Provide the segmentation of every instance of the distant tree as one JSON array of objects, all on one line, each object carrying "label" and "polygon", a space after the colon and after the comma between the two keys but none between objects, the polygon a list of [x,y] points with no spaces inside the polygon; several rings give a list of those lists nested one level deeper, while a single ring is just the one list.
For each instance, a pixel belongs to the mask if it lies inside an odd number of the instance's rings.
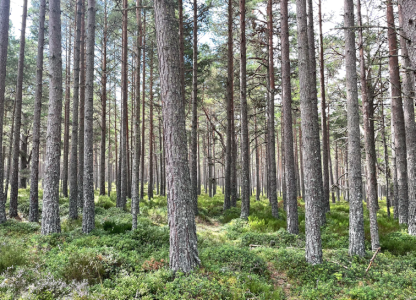
[{"label": "distant tree", "polygon": [[26,31],[27,7],[27,0],[24,0],[23,5],[22,22],[19,54],[18,69],[16,90],[15,107],[14,127],[13,138],[13,149],[11,185],[10,196],[10,205],[9,214],[11,218],[18,217],[18,189],[19,169],[20,147],[21,134],[22,112],[23,83],[23,76],[25,55]]},{"label": "distant tree", "polygon": [[39,218],[38,198],[39,164],[39,155],[40,133],[41,110],[42,100],[43,74],[43,58],[44,44],[45,22],[46,0],[40,0],[39,21],[38,47],[37,58],[36,86],[35,103],[33,121],[32,152],[30,196],[30,201],[29,222],[38,222]]}]

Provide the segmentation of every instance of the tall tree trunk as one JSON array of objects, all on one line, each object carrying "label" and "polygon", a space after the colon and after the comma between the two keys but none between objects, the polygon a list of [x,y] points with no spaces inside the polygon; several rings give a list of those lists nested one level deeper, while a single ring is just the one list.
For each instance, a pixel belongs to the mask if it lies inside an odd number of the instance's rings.
[{"label": "tall tree trunk", "polygon": [[[416,131],[414,107],[414,103],[413,98],[415,97],[414,86],[415,86],[414,77],[410,72],[411,66],[411,62],[410,64],[408,49],[405,36],[401,33],[400,38],[400,42],[402,54],[402,64],[405,70],[403,78],[404,106],[403,104],[404,112],[404,116],[406,139],[407,161],[408,190],[409,200],[409,217],[408,221],[409,225],[408,230],[409,234],[416,235],[416,156]],[[399,2],[399,26],[404,29],[403,20],[403,9],[400,0]]]},{"label": "tall tree trunk", "polygon": [[305,177],[305,216],[306,220],[305,224],[306,236],[306,259],[308,263],[314,264],[318,264],[322,263],[322,252],[320,226],[321,224],[321,204],[317,201],[322,201],[322,184],[321,157],[319,149],[319,128],[316,103],[313,87],[316,81],[311,80],[311,70],[310,61],[315,59],[309,59],[310,51],[309,49],[306,7],[306,0],[296,0],[297,7],[298,41],[298,50],[300,89],[300,105],[301,113],[302,141],[304,150],[303,154]]},{"label": "tall tree trunk", "polygon": [[347,162],[349,167],[348,176],[350,196],[349,225],[349,254],[352,255],[365,256],[364,231],[364,220],[363,215],[362,192],[361,163],[359,117],[358,94],[357,84],[356,57],[354,23],[354,5],[353,0],[344,0],[344,13],[345,39],[345,46],[347,101],[347,115],[348,137],[348,158]]},{"label": "tall tree trunk", "polygon": [[141,161],[141,177],[140,194],[140,198],[143,199],[144,195],[144,186],[145,164],[145,111],[145,73],[146,67],[145,58],[146,54],[145,50],[146,44],[146,12],[144,9],[143,31],[143,35],[142,33],[143,39],[143,80],[142,85],[143,83],[142,93],[143,91],[142,100],[142,128]]},{"label": "tall tree trunk", "polygon": [[[309,80],[310,80],[312,108],[309,112],[311,114],[314,121],[314,124],[318,124],[318,128],[314,131],[317,137],[314,141],[315,141],[315,149],[321,153],[321,147],[319,139],[319,119],[317,105],[318,101],[317,96],[317,92],[316,65],[315,46],[314,29],[313,4],[312,0],[308,0],[308,20],[307,25],[309,52],[309,57],[310,75]],[[321,155],[316,157],[316,171],[321,174],[321,178],[318,182],[318,186],[321,190],[321,196],[317,199],[321,199],[320,202],[321,207],[319,211],[321,218],[320,216],[321,225],[324,225],[326,222],[326,212],[329,211],[329,203],[325,196],[323,188],[322,171],[322,162]]]},{"label": "tall tree trunk", "polygon": [[320,58],[320,79],[321,101],[321,115],[322,137],[322,152],[323,174],[323,189],[324,201],[326,201],[325,206],[328,212],[330,210],[329,197],[329,168],[328,164],[329,158],[328,159],[329,151],[329,146],[328,133],[326,127],[327,122],[326,117],[326,101],[325,88],[324,57],[323,34],[322,23],[321,0],[319,0],[318,4],[319,10],[319,26]]},{"label": "tall tree trunk", "polygon": [[94,81],[94,56],[95,34],[95,17],[96,13],[95,4],[95,0],[88,0],[88,28],[86,62],[86,94],[85,111],[84,152],[84,178],[83,182],[84,186],[84,204],[82,224],[83,232],[89,234],[95,227],[95,215],[93,171],[93,111]]},{"label": "tall tree trunk", "polygon": [[104,25],[103,42],[102,65],[102,75],[101,82],[102,86],[101,97],[102,108],[101,115],[101,134],[100,157],[100,176],[99,174],[100,182],[100,195],[105,195],[105,174],[106,140],[106,118],[107,92],[106,88],[107,84],[107,0],[104,3]]},{"label": "tall tree trunk", "polygon": [[85,0],[81,0],[83,1],[82,7],[81,28],[80,53],[80,60],[81,64],[80,71],[80,76],[79,117],[78,140],[78,166],[77,183],[78,201],[78,205],[82,210],[84,205],[83,188],[84,166],[84,117],[85,95],[85,41],[86,37],[85,22]]},{"label": "tall tree trunk", "polygon": [[49,25],[48,29],[49,33],[49,104],[46,143],[45,175],[43,185],[43,197],[42,224],[41,233],[44,235],[61,232],[59,209],[59,185],[61,142],[62,97],[62,70],[61,25],[61,9],[59,0],[49,0]]},{"label": "tall tree trunk", "polygon": [[127,200],[128,180],[129,175],[128,174],[128,106],[127,108],[128,95],[128,34],[127,30],[128,26],[128,4],[127,0],[123,0],[123,15],[122,24],[123,28],[122,33],[122,99],[122,116],[121,125],[123,129],[121,137],[121,143],[120,147],[121,151],[121,172],[120,195],[120,200],[118,203],[118,207],[125,209],[126,204]]},{"label": "tall tree trunk", "polygon": [[23,83],[23,78],[25,50],[25,33],[26,29],[27,9],[27,0],[24,0],[23,5],[22,22],[19,53],[18,70],[17,78],[16,95],[15,101],[16,105],[16,113],[14,119],[13,145],[12,170],[11,182],[10,199],[10,205],[9,212],[10,218],[18,217],[18,180],[19,168],[20,146],[20,133],[21,129],[22,107]]},{"label": "tall tree trunk", "polygon": [[282,73],[282,101],[283,117],[284,135],[282,141],[284,144],[284,149],[285,163],[284,167],[286,187],[287,227],[288,232],[295,234],[299,233],[296,190],[295,171],[295,165],[293,148],[292,119],[292,102],[290,76],[290,66],[289,37],[288,14],[288,0],[283,0],[280,2],[281,16],[281,37]]},{"label": "tall tree trunk", "polygon": [[[39,155],[40,133],[40,121],[42,101],[43,61],[44,40],[45,26],[45,22],[46,0],[40,0],[39,23],[39,27],[37,57],[36,88],[34,112],[32,143],[31,179],[30,192],[30,201],[29,222],[38,222],[39,218],[38,195],[39,167]],[[1,174],[0,178],[2,182],[3,177]],[[0,224],[1,222],[1,211],[0,213]]]},{"label": "tall tree trunk", "polygon": [[180,66],[180,73],[179,73],[181,85],[181,90],[183,98],[183,101],[185,101],[185,67],[184,58],[185,54],[184,39],[184,30],[183,9],[183,0],[178,0],[179,20],[179,48],[180,54],[179,58]]},{"label": "tall tree trunk", "polygon": [[260,173],[259,175],[260,168],[259,149],[258,139],[257,116],[256,109],[254,113],[255,135],[255,148],[256,168],[256,193],[256,200],[259,201],[260,199],[260,192],[261,188],[260,183]]},{"label": "tall tree trunk", "polygon": [[192,194],[189,169],[187,158],[184,100],[181,91],[179,53],[178,37],[175,14],[174,1],[170,0],[156,0],[154,4],[157,41],[159,58],[159,69],[161,85],[161,93],[164,97],[163,102],[164,129],[166,142],[168,191],[168,212],[170,231],[170,268],[174,271],[190,272],[200,264],[198,256],[196,229],[192,204]]},{"label": "tall tree trunk", "polygon": [[408,196],[407,167],[406,146],[405,127],[403,105],[401,95],[401,88],[398,59],[397,38],[395,29],[393,8],[391,0],[387,0],[387,16],[388,32],[389,54],[389,70],[391,87],[392,107],[391,107],[395,138],[395,149],[397,169],[398,195],[399,224],[408,224]]},{"label": "tall tree trunk", "polygon": [[154,183],[153,178],[153,167],[154,169],[153,160],[153,142],[154,138],[153,127],[153,41],[150,46],[150,66],[149,96],[149,173],[148,178],[149,176],[148,187],[148,199],[152,199],[153,197],[153,187]]},{"label": "tall tree trunk", "polygon": [[268,131],[268,144],[269,156],[268,167],[269,187],[269,200],[271,204],[272,210],[272,216],[278,219],[278,209],[276,185],[276,168],[275,129],[275,121],[274,100],[275,90],[274,67],[273,44],[273,23],[272,4],[272,0],[268,0],[268,6],[267,10],[268,14],[268,34],[269,66],[269,103],[267,107],[268,109],[268,117],[267,121]]},{"label": "tall tree trunk", "polygon": [[[367,176],[367,185],[368,201],[367,201],[370,217],[370,232],[371,236],[372,250],[376,251],[380,246],[377,219],[377,189],[376,166],[376,158],[374,134],[374,129],[371,125],[372,115],[372,105],[373,107],[372,95],[370,95],[366,75],[366,68],[364,54],[364,50],[362,28],[358,30],[359,38],[360,72],[361,89],[362,91],[363,117],[365,141],[366,162]],[[361,13],[361,0],[357,0],[357,8],[358,26],[362,27]]]},{"label": "tall tree trunk", "polygon": [[233,133],[234,129],[233,124],[233,60],[233,17],[232,0],[228,0],[228,30],[227,53],[227,88],[226,92],[227,110],[227,124],[226,147],[226,162],[225,175],[224,204],[224,210],[229,209],[231,206],[232,181],[233,155],[232,151],[233,147]]},{"label": "tall tree trunk", "polygon": [[241,196],[241,213],[240,218],[247,219],[249,215],[250,207],[250,166],[248,128],[248,111],[246,93],[247,86],[246,81],[246,37],[245,30],[246,22],[245,17],[246,11],[245,0],[240,0],[240,96],[241,118],[241,162],[242,166],[241,171],[241,185],[242,189]]},{"label": "tall tree trunk", "polygon": [[64,197],[68,197],[68,167],[69,145],[69,130],[70,108],[70,94],[71,86],[70,88],[71,82],[71,47],[72,49],[71,42],[72,28],[73,27],[69,26],[69,42],[67,46],[66,61],[66,89],[65,94],[64,117],[65,115],[64,124],[64,146],[63,144],[64,150],[63,157],[62,180],[62,192]]},{"label": "tall tree trunk", "polygon": [[[3,133],[4,104],[5,100],[6,75],[7,55],[8,42],[9,24],[10,0],[0,0],[0,133]],[[4,164],[3,141],[3,134],[0,134],[0,224],[6,222],[6,212],[5,207],[7,195],[3,192],[4,172]]]},{"label": "tall tree trunk", "polygon": [[192,117],[191,144],[191,161],[190,168],[191,184],[193,192],[193,206],[195,215],[198,215],[198,206],[197,183],[197,112],[197,105],[198,101],[197,97],[198,81],[198,48],[197,37],[198,39],[197,31],[198,27],[197,20],[197,13],[198,11],[197,0],[193,0],[193,56],[192,93]]},{"label": "tall tree trunk", "polygon": [[140,162],[141,149],[140,130],[140,78],[141,56],[142,37],[141,10],[139,7],[141,6],[141,0],[136,0],[136,14],[137,36],[137,42],[136,75],[136,86],[135,90],[136,94],[135,99],[135,113],[134,136],[134,157],[133,162],[132,193],[132,228],[133,230],[137,229],[137,216],[139,213],[139,203],[140,199],[139,190]]},{"label": "tall tree trunk", "polygon": [[391,204],[389,191],[390,189],[389,183],[390,175],[389,160],[387,146],[385,130],[384,108],[383,100],[381,100],[381,122],[382,128],[381,126],[383,144],[384,156],[385,171],[386,181],[386,196],[387,214],[390,219],[390,206]]},{"label": "tall tree trunk", "polygon": [[77,180],[78,164],[78,115],[80,74],[80,61],[82,25],[83,12],[84,10],[82,0],[77,0],[76,17],[76,36],[74,58],[74,75],[73,98],[73,102],[72,113],[73,111],[72,122],[71,147],[69,181],[69,218],[74,219],[78,218],[77,204],[78,188]]}]

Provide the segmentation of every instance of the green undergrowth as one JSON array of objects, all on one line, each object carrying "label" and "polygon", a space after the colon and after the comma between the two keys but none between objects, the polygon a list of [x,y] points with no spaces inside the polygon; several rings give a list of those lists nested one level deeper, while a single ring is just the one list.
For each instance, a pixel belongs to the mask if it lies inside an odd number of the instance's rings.
[{"label": "green undergrowth", "polygon": [[331,210],[327,215],[327,224],[321,229],[324,260],[324,264],[312,266],[305,262],[305,225],[304,202],[299,199],[299,235],[294,235],[286,232],[286,216],[282,209],[283,203],[279,198],[279,219],[273,218],[268,200],[262,196],[259,202],[252,197],[249,220],[240,220],[240,199],[235,207],[223,212],[223,196],[220,191],[212,198],[204,194],[199,196],[197,226],[200,267],[190,274],[174,273],[169,270],[169,234],[166,197],[156,196],[149,200],[147,196],[140,202],[140,212],[137,230],[132,231],[131,200],[127,201],[125,210],[116,207],[116,192],[112,191],[109,196],[100,196],[95,192],[96,229],[88,235],[82,234],[82,210],[77,220],[68,219],[68,198],[59,198],[62,233],[45,236],[40,235],[40,224],[26,222],[29,211],[29,189],[19,190],[19,214],[22,220],[9,220],[0,227],[0,299],[219,299],[413,299],[416,292],[416,238],[407,234],[407,229],[392,218],[388,218],[385,202],[381,201],[378,216],[381,250],[366,273],[371,257],[368,212],[365,207],[365,233],[367,253],[364,258],[348,256],[348,203],[343,202],[331,204]]}]

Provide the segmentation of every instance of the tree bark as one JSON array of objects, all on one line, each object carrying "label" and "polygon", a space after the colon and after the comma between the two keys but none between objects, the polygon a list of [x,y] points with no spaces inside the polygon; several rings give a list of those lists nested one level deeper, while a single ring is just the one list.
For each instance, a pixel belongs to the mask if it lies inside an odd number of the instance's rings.
[{"label": "tree bark", "polygon": [[234,85],[233,76],[233,17],[232,0],[228,0],[228,30],[227,53],[227,88],[226,92],[227,110],[227,124],[226,147],[226,159],[225,178],[224,201],[224,211],[230,208],[232,203],[231,198],[232,184],[233,152],[232,154],[233,142],[233,133],[234,129],[233,124],[233,83]]},{"label": "tree bark", "polygon": [[407,39],[407,46],[408,56],[414,73],[416,68],[416,26],[415,28],[416,20],[416,3],[412,0],[402,0],[398,2],[401,4],[401,9],[403,16],[403,29]]},{"label": "tree bark", "polygon": [[39,155],[40,133],[40,121],[42,101],[43,63],[44,40],[45,26],[45,22],[46,0],[41,0],[39,9],[39,27],[37,55],[36,92],[33,121],[32,150],[30,197],[30,201],[29,222],[38,222],[39,218],[38,196],[39,166]]},{"label": "tree bark", "polygon": [[95,214],[94,191],[93,164],[93,107],[94,85],[94,56],[95,34],[95,17],[96,13],[95,4],[95,0],[88,0],[88,26],[86,68],[86,91],[85,114],[84,149],[84,178],[83,182],[84,186],[84,204],[82,224],[83,232],[89,234],[95,227]]},{"label": "tree bark", "polygon": [[69,43],[67,44],[66,63],[66,89],[65,94],[64,117],[65,115],[64,124],[64,142],[62,178],[62,192],[64,197],[68,197],[68,167],[69,145],[69,128],[70,110],[70,106],[71,74],[71,34],[72,36],[71,26],[69,26]]},{"label": "tree bark", "polygon": [[184,102],[181,87],[180,76],[179,49],[177,23],[175,16],[174,1],[170,0],[156,0],[154,4],[157,42],[159,58],[159,68],[163,106],[164,127],[166,146],[168,195],[168,212],[170,232],[170,270],[179,271],[186,273],[190,272],[200,264],[198,256],[196,229],[192,204],[192,191],[187,154]]},{"label": "tree bark", "polygon": [[78,165],[78,115],[80,74],[80,59],[82,26],[81,26],[84,8],[83,7],[83,0],[77,0],[76,17],[76,36],[74,58],[74,68],[73,104],[72,111],[73,112],[72,121],[71,147],[69,181],[69,219],[78,219],[77,203],[78,189],[77,179]]},{"label": "tree bark", "polygon": [[[404,68],[404,75],[402,80],[403,86],[403,96],[404,104],[403,102],[405,129],[407,160],[408,191],[409,201],[409,214],[408,221],[409,225],[408,230],[409,234],[416,235],[416,155],[416,131],[414,107],[414,103],[413,99],[415,96],[414,85],[415,87],[414,76],[410,73],[411,66],[407,44],[405,35],[401,34],[400,37],[400,42],[402,57],[402,65]],[[403,8],[400,0],[399,3],[399,26],[404,29]]]},{"label": "tree bark", "polygon": [[11,182],[10,199],[10,203],[9,214],[10,218],[18,217],[18,182],[19,168],[20,146],[20,138],[22,111],[23,82],[23,77],[25,53],[25,34],[26,30],[27,8],[27,0],[24,0],[23,5],[22,22],[19,53],[18,70],[17,78],[16,95],[15,102],[16,100],[16,113],[14,119],[13,146],[12,171]]},{"label": "tree bark", "polygon": [[45,175],[43,185],[43,198],[42,221],[41,233],[44,235],[61,232],[59,209],[59,186],[61,143],[62,98],[62,70],[61,35],[61,9],[59,0],[49,0],[49,63],[49,100],[48,119],[46,141],[46,146]]},{"label": "tree bark", "polygon": [[401,88],[398,59],[397,38],[395,29],[393,8],[391,0],[387,0],[387,7],[388,38],[389,48],[389,67],[391,90],[392,104],[392,118],[394,126],[396,159],[397,169],[398,195],[399,217],[399,224],[408,224],[408,210],[409,206],[408,201],[407,163],[406,148],[405,125],[402,99],[401,94]]},{"label": "tree bark", "polygon": [[241,171],[241,210],[240,219],[248,219],[250,208],[250,166],[248,128],[248,111],[246,93],[247,86],[246,81],[246,37],[245,30],[246,22],[245,17],[246,11],[245,0],[240,0],[240,96],[241,118],[241,162],[242,166]]},{"label": "tree bark", "polygon": [[[139,192],[140,161],[141,150],[140,129],[140,78],[141,56],[142,37],[141,10],[140,8],[136,8],[137,41],[137,48],[136,71],[136,86],[135,90],[136,94],[135,101],[135,114],[134,137],[134,152],[133,167],[132,190],[132,228],[133,230],[137,229],[137,216],[139,213],[139,203],[140,199]],[[136,6],[139,7],[141,6],[141,0],[136,0]]]},{"label": "tree bark", "polygon": [[322,19],[321,4],[321,0],[319,0],[318,4],[319,10],[319,26],[320,58],[320,79],[321,101],[321,115],[322,137],[322,148],[323,182],[323,189],[324,201],[326,201],[325,206],[328,212],[330,210],[329,197],[330,192],[329,191],[329,145],[328,134],[326,126],[327,122],[326,111],[325,78],[324,67],[324,51],[323,40]]},{"label": "tree bark", "polygon": [[105,195],[105,174],[106,140],[106,118],[107,92],[106,88],[107,84],[107,3],[105,0],[104,5],[104,25],[102,55],[102,75],[101,82],[102,86],[101,97],[102,108],[101,115],[101,134],[100,157],[100,176],[99,174],[100,182],[100,195]]},{"label": "tree bark", "polygon": [[148,178],[149,176],[148,185],[148,199],[152,199],[153,197],[153,187],[154,183],[153,176],[153,166],[154,168],[153,161],[153,151],[154,153],[153,144],[154,137],[153,128],[153,41],[150,46],[150,71],[149,92],[150,90],[149,97],[149,171]]},{"label": "tree bark", "polygon": [[[4,104],[5,100],[6,75],[7,55],[8,44],[9,22],[10,4],[10,0],[0,0],[0,133],[3,133]],[[0,224],[6,222],[6,212],[5,207],[7,194],[4,193],[4,189],[3,185],[4,179],[4,164],[3,141],[3,134],[0,134]]]},{"label": "tree bark", "polygon": [[[319,139],[319,119],[317,105],[318,101],[317,96],[316,61],[315,50],[315,46],[314,29],[313,25],[314,21],[313,14],[313,4],[312,0],[308,0],[308,29],[307,27],[308,34],[309,56],[310,76],[309,76],[311,91],[311,97],[313,108],[309,113],[311,113],[313,118],[318,126],[315,133],[318,137],[315,141],[315,149],[319,150],[319,153],[321,153],[321,147]],[[321,188],[320,204],[321,206],[319,210],[320,216],[321,225],[324,225],[326,222],[326,212],[329,211],[329,203],[328,199],[326,199],[323,188],[322,171],[322,160],[320,154],[318,159],[316,156],[316,171],[321,173],[321,178],[318,182],[318,187]]]},{"label": "tree bark", "polygon": [[283,119],[284,133],[283,140],[284,146],[285,166],[286,197],[287,227],[288,232],[295,234],[299,233],[296,190],[295,171],[295,165],[293,148],[292,113],[292,102],[290,76],[290,62],[288,14],[288,0],[283,0],[280,2],[281,14],[281,34],[282,76],[282,101]]},{"label": "tree bark", "polygon": [[143,86],[142,91],[143,91],[142,100],[142,142],[143,140],[141,147],[141,179],[140,194],[140,198],[143,199],[144,195],[144,185],[145,165],[145,142],[144,144],[145,138],[145,82],[146,84],[145,77],[145,70],[146,66],[145,59],[146,54],[145,50],[146,44],[146,35],[145,37],[146,29],[146,11],[144,11],[143,30],[143,83],[142,81]]},{"label": "tree bark", "polygon": [[363,215],[362,192],[361,163],[359,116],[357,80],[356,63],[355,34],[354,29],[348,29],[354,27],[354,5],[353,0],[344,0],[344,26],[348,28],[345,30],[345,50],[347,101],[347,115],[348,137],[348,175],[350,196],[349,223],[349,255],[365,256],[364,231],[364,220]]},{"label": "tree bark", "polygon": [[311,80],[311,70],[310,62],[314,60],[309,58],[310,52],[309,48],[307,19],[306,8],[306,0],[296,0],[297,11],[298,37],[298,54],[299,68],[300,90],[300,100],[301,118],[303,153],[305,180],[305,219],[306,241],[306,259],[308,263],[314,264],[318,264],[322,263],[322,252],[320,226],[322,224],[321,219],[321,213],[322,207],[320,201],[322,201],[322,184],[321,157],[319,143],[319,128],[316,103],[316,95],[312,86],[315,86],[316,81]]},{"label": "tree bark", "polygon": [[275,123],[274,98],[275,92],[274,66],[273,45],[273,23],[272,4],[272,0],[268,0],[268,5],[267,9],[268,13],[268,33],[269,67],[269,101],[267,114],[268,114],[267,124],[268,128],[268,142],[269,158],[268,167],[269,187],[269,200],[271,204],[272,212],[272,217],[278,218],[277,186],[276,185],[276,166]]},{"label": "tree bark", "polygon": [[197,183],[197,112],[197,105],[198,101],[197,97],[198,87],[198,48],[197,37],[198,39],[197,31],[198,27],[197,20],[197,13],[198,11],[197,0],[193,0],[193,63],[192,72],[193,70],[192,79],[192,109],[191,150],[191,160],[190,169],[191,183],[193,191],[193,206],[195,215],[198,215],[198,206]]},{"label": "tree bark", "polygon": [[78,207],[83,208],[84,201],[83,192],[84,163],[84,117],[85,95],[85,41],[86,37],[85,36],[86,32],[85,27],[85,0],[81,0],[83,1],[82,6],[81,29],[80,52],[80,62],[81,60],[80,77],[79,115],[78,142],[78,170],[77,177]]},{"label": "tree bark", "polygon": [[[376,166],[376,158],[374,134],[374,129],[371,124],[373,118],[372,114],[373,106],[372,96],[370,93],[366,75],[367,70],[366,69],[364,54],[364,49],[362,28],[358,30],[359,38],[360,72],[360,74],[363,109],[363,117],[365,141],[366,162],[367,176],[367,188],[368,198],[367,205],[369,210],[370,220],[370,232],[371,236],[372,250],[375,251],[380,247],[377,218],[377,189]],[[361,15],[361,0],[357,0],[357,5],[358,26],[362,27]]]}]

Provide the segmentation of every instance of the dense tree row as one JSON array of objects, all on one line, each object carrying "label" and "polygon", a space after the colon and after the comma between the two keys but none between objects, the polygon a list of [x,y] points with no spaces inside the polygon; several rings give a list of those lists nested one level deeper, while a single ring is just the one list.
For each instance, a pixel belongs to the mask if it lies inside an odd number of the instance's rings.
[{"label": "dense tree row", "polygon": [[[167,195],[170,232],[170,269],[188,272],[199,265],[195,219],[198,214],[198,195],[205,192],[211,197],[221,190],[224,196],[224,211],[235,208],[241,199],[241,219],[247,219],[250,214],[250,197],[268,197],[274,218],[286,216],[288,232],[299,234],[298,197],[305,201],[306,260],[312,264],[322,263],[321,227],[325,225],[331,202],[348,201],[350,208],[350,255],[365,255],[363,204],[366,200],[369,209],[372,250],[380,248],[377,219],[378,200],[386,198],[388,210],[402,224],[407,224],[409,233],[416,235],[416,140],[414,106],[416,55],[415,4],[411,0],[388,1],[382,6],[370,0],[344,0],[343,21],[324,15],[321,0],[316,4],[311,0],[279,1],[176,2],[172,0],[103,1],[67,0],[33,1],[29,10],[27,0],[23,1],[20,40],[9,34],[10,0],[0,0],[0,181],[0,223],[6,222],[6,201],[9,218],[19,218],[18,189],[30,186],[30,222],[42,222],[42,234],[60,233],[59,197],[69,197],[69,219],[78,219],[82,213],[83,232],[87,234],[95,228],[94,189],[101,195],[117,193],[117,207],[124,210],[131,199],[132,227],[136,230],[140,199],[158,194]],[[384,24],[371,20],[371,14],[377,14]],[[328,32],[323,30],[330,22],[338,24]],[[26,26],[28,13],[31,19],[30,27]]]}]

